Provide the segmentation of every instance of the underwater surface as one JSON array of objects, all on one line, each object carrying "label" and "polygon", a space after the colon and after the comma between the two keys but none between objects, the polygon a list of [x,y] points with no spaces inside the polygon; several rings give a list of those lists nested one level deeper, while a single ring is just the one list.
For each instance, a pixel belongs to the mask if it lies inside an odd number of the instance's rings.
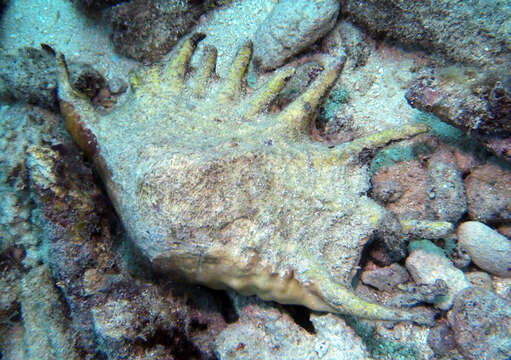
[{"label": "underwater surface", "polygon": [[0,0],[0,359],[155,359],[160,360],[311,359],[511,359],[511,1],[409,0]]}]

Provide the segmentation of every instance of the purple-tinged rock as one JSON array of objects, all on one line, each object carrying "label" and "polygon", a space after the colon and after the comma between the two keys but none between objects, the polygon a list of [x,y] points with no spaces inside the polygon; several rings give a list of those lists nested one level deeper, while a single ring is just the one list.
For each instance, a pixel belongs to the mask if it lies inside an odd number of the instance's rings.
[{"label": "purple-tinged rock", "polygon": [[469,360],[481,360],[485,359],[500,360],[508,360],[511,356],[511,302],[502,298],[487,290],[476,287],[470,287],[460,292],[456,297],[454,305],[452,309],[448,314],[448,321],[454,332],[456,342],[461,353]]},{"label": "purple-tinged rock", "polygon": [[373,270],[366,270],[362,272],[361,279],[363,283],[373,286],[379,290],[383,290],[390,291],[399,284],[406,282],[409,278],[409,274],[405,268],[398,264],[394,263],[389,266],[381,268],[377,268]]}]

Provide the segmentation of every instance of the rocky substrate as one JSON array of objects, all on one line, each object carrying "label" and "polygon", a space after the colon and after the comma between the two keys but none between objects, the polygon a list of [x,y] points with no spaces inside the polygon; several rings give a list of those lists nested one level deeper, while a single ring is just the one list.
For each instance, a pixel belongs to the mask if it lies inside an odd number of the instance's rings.
[{"label": "rocky substrate", "polygon": [[[323,359],[510,359],[511,353],[511,222],[510,87],[508,76],[499,69],[509,60],[508,5],[493,13],[490,24],[473,15],[494,10],[447,0],[436,2],[435,13],[420,2],[364,1],[327,1],[319,7],[316,1],[280,1],[275,7],[257,10],[262,22],[246,31],[253,36],[257,69],[251,69],[252,84],[257,84],[257,70],[269,71],[294,61],[297,72],[271,110],[281,109],[314,80],[324,68],[321,56],[347,57],[346,70],[320,111],[312,137],[328,146],[337,146],[366,132],[413,119],[428,122],[433,132],[393,145],[376,154],[361,154],[360,164],[371,169],[371,187],[368,194],[386,210],[385,226],[366,240],[359,264],[356,291],[359,297],[388,306],[407,308],[436,317],[432,326],[367,320],[317,313],[302,307],[280,305],[232,293],[183,284],[153,271],[126,236],[93,169],[65,132],[60,116],[36,106],[56,111],[55,72],[52,54],[38,48],[19,48],[17,52],[1,53],[0,96],[11,103],[0,110],[0,359]],[[215,29],[208,21],[215,21],[235,32],[241,27],[231,20],[248,16],[234,12],[250,1],[236,1],[227,21],[205,12],[231,1],[83,1],[77,1],[89,17],[100,14],[113,24],[112,38],[118,52],[147,63],[161,59],[198,21],[203,29]],[[107,82],[92,66],[70,63],[73,84],[87,94],[102,111],[109,111],[127,88],[127,82]],[[413,47],[417,45],[433,50],[435,60],[414,52],[406,53],[381,41],[382,35]],[[463,131],[438,125],[438,120],[410,108],[406,103],[432,114]],[[471,64],[446,66],[438,56]],[[464,136],[463,132],[479,142],[489,153]],[[453,27],[463,18],[465,26]],[[17,101],[38,105],[13,104]]]}]

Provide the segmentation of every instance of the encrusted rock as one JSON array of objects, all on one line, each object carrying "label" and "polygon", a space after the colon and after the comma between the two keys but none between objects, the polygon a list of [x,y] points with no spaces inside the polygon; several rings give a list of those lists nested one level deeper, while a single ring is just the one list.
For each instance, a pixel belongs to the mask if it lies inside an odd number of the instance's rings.
[{"label": "encrusted rock", "polygon": [[157,61],[170,51],[173,47],[191,28],[205,11],[215,6],[230,2],[225,0],[190,1],[184,0],[167,1],[163,0],[132,0],[113,8],[112,17],[112,40],[117,51],[122,54],[146,63],[153,63]]},{"label": "encrusted rock", "polygon": [[346,53],[348,65],[352,65],[353,67],[364,66],[371,53],[372,49],[371,45],[367,40],[367,36],[364,32],[348,21],[342,19],[335,27],[325,38],[322,43],[322,47],[330,54],[336,57]]},{"label": "encrusted rock", "polygon": [[[40,49],[28,47],[18,49],[16,53],[10,53],[0,50],[0,90],[0,98],[9,101],[19,101],[40,106],[48,109],[55,110],[58,108],[56,93],[57,84],[56,81],[56,70],[54,56],[47,51]],[[69,68],[72,83],[75,88],[80,90],[90,98],[96,96],[100,89],[106,86],[106,81],[103,76],[89,65],[77,63],[70,63]]]},{"label": "encrusted rock", "polygon": [[451,308],[456,294],[465,288],[472,285],[466,279],[462,271],[454,267],[451,261],[447,258],[442,250],[429,241],[425,240],[423,241],[415,241],[410,244],[410,254],[406,260],[406,266],[412,277],[417,284],[433,284],[438,280],[443,280],[447,285],[449,293],[445,296],[436,301],[435,306],[443,310],[447,310]]},{"label": "encrusted rock", "polygon": [[511,241],[507,238],[491,228],[482,223],[473,221],[463,223],[459,226],[457,231],[459,244],[471,257],[473,262],[482,269],[498,276],[505,277],[511,277]]},{"label": "encrusted rock", "polygon": [[470,287],[457,294],[453,308],[448,314],[448,320],[450,325],[454,332],[456,342],[461,353],[469,360],[491,359],[500,360],[508,360],[511,356],[511,302],[494,294],[490,291],[475,287]]},{"label": "encrusted rock", "polygon": [[383,202],[388,210],[393,211],[401,219],[407,220],[426,219],[425,209],[426,195],[425,191],[426,185],[426,170],[419,160],[412,160],[408,161],[403,161],[386,168],[380,168],[375,174],[372,179],[373,187],[372,196]]},{"label": "encrusted rock", "polygon": [[277,310],[253,303],[248,303],[240,309],[241,315],[239,321],[230,325],[220,333],[216,340],[216,352],[222,360],[281,359],[314,360],[325,359],[333,360],[341,358],[358,359],[369,359],[369,354],[361,340],[343,320],[330,314],[322,316],[311,315],[310,320],[315,333],[310,333],[305,329],[296,324],[290,316]]},{"label": "encrusted rock", "polygon": [[403,267],[399,265],[394,263],[387,267],[373,269],[371,270],[364,270],[361,275],[361,279],[365,284],[370,285],[380,290],[390,291],[396,286],[401,283],[408,281],[409,277],[407,270]]},{"label": "encrusted rock", "polygon": [[60,125],[61,118],[50,112],[36,107],[18,104],[0,107],[0,159],[0,234],[0,253],[6,250],[17,248],[25,252],[26,256],[23,260],[24,265],[28,267],[40,263],[40,255],[37,250],[37,246],[42,238],[40,226],[36,223],[37,218],[34,208],[34,201],[31,195],[29,180],[29,172],[26,167],[27,149],[34,145],[38,145],[44,143],[50,146],[58,146],[59,141],[55,141],[55,137],[71,140],[64,127]]},{"label": "encrusted rock", "polygon": [[[471,68],[455,67],[446,69],[423,75],[416,79],[406,93],[406,97],[411,106],[438,116],[441,120],[463,130],[470,136],[481,143],[490,151],[497,155],[507,159],[511,159],[511,126],[509,122],[508,108],[511,107],[506,103],[511,101],[511,90],[507,88],[511,86],[511,80],[508,80],[504,74],[478,71]],[[498,99],[497,104],[492,103],[490,95],[496,91],[503,94]],[[506,90],[495,90],[500,88],[508,83]]]},{"label": "encrusted rock", "polygon": [[335,0],[283,0],[278,2],[263,23],[259,26],[254,39],[254,60],[257,66],[264,70],[272,70],[281,66],[290,58],[311,45],[329,32],[335,26],[340,7],[340,2]]},{"label": "encrusted rock", "polygon": [[10,249],[8,249],[0,254],[0,324],[5,327],[12,322],[12,319],[19,317],[20,313],[19,304],[20,303],[21,291],[20,281],[23,275],[21,267],[18,259],[13,259]]},{"label": "encrusted rock", "polygon": [[436,355],[445,356],[456,348],[456,344],[453,331],[449,327],[445,320],[431,329],[428,336],[428,345],[432,348]]},{"label": "encrusted rock", "polygon": [[393,1],[389,0],[376,1],[372,0],[348,0],[343,2],[343,11],[352,20],[363,27],[376,36],[384,35],[408,45],[420,46],[429,51],[433,51],[446,56],[452,60],[480,64],[492,63],[496,60],[508,57],[511,53],[510,26],[511,8],[507,2],[501,1],[486,3],[472,1],[468,2],[459,0],[439,0],[431,2],[419,2],[412,0]]},{"label": "encrusted rock", "polygon": [[388,179],[381,181],[375,181],[372,190],[373,197],[377,200],[385,204],[390,202],[394,202],[400,199],[403,193],[402,185],[395,179]]},{"label": "encrusted rock", "polygon": [[511,221],[511,171],[508,170],[496,164],[485,164],[472,170],[470,174],[465,180],[465,184],[468,202],[468,212],[472,220],[488,223],[502,222]]},{"label": "encrusted rock", "polygon": [[422,303],[427,303],[434,304],[445,299],[449,292],[449,290],[445,281],[441,279],[437,279],[432,283],[428,283],[416,284],[412,282],[398,285],[399,292],[394,293],[389,300],[389,303],[396,304],[401,304],[401,306],[413,306]]},{"label": "encrusted rock", "polygon": [[463,215],[467,210],[467,201],[462,177],[454,161],[444,161],[439,153],[433,156],[429,161],[427,173],[426,192],[426,211],[428,215],[434,219],[456,223]]},{"label": "encrusted rock", "polygon": [[27,358],[34,359],[79,360],[80,356],[73,346],[72,334],[69,322],[65,315],[63,302],[50,274],[50,269],[46,264],[30,271],[24,278],[22,284],[22,306],[23,320],[25,332],[25,354]]}]

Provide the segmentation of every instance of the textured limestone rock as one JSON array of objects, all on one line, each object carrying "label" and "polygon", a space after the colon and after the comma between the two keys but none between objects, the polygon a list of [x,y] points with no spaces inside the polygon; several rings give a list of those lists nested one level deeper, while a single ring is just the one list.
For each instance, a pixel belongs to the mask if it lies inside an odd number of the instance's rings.
[{"label": "textured limestone rock", "polygon": [[365,284],[370,285],[380,290],[392,291],[397,285],[405,282],[409,280],[409,274],[405,268],[397,264],[392,264],[387,267],[379,268],[368,270],[363,271],[361,275],[361,279]]},{"label": "textured limestone rock", "polygon": [[458,222],[467,210],[467,200],[463,180],[455,162],[444,162],[443,160],[433,156],[429,161],[427,173],[426,188],[427,195],[426,198],[426,211],[428,215],[434,219],[450,222]]},{"label": "textured limestone rock", "polygon": [[411,249],[410,254],[406,260],[406,266],[412,277],[417,284],[433,284],[438,280],[443,280],[447,284],[448,290],[448,294],[435,301],[435,305],[442,310],[449,310],[454,302],[454,298],[459,291],[472,285],[466,280],[462,271],[454,267],[451,261],[445,255],[442,250],[429,241],[423,241],[416,241],[410,244]]},{"label": "textured limestone rock", "polygon": [[511,14],[511,7],[507,1],[486,2],[454,0],[436,0],[425,2],[410,0],[395,1],[391,0],[348,0],[343,2],[343,12],[349,16],[353,21],[365,28],[374,35],[380,36],[384,35],[408,45],[420,46],[427,50],[442,54],[453,60],[480,64],[491,63],[496,60],[509,59],[511,52],[511,26],[510,22]]},{"label": "textured limestone rock", "polygon": [[220,333],[216,340],[216,352],[222,360],[280,359],[313,360],[322,359],[326,360],[343,359],[371,359],[362,341],[344,321],[330,314],[322,316],[314,315],[310,316],[311,326],[315,329],[315,333],[310,333],[302,327],[295,323],[290,316],[277,310],[253,303],[249,303],[241,307],[240,311],[241,315],[239,321],[230,325]]},{"label": "textured limestone rock", "polygon": [[511,159],[511,126],[509,120],[511,112],[511,78],[503,71],[491,71],[485,72],[470,67],[452,66],[446,68],[435,70],[419,76],[412,84],[406,94],[406,98],[411,106],[420,110],[432,113],[443,121],[463,130],[466,134],[482,144],[485,148],[497,155],[507,159]]},{"label": "textured limestone rock", "polygon": [[283,65],[286,60],[302,51],[325,35],[334,27],[340,8],[340,2],[335,0],[283,0],[278,2],[263,23],[259,26],[254,39],[254,60],[257,66],[264,70],[273,70]]},{"label": "textured limestone rock", "polygon": [[78,360],[80,357],[73,347],[69,324],[65,315],[62,300],[50,274],[50,270],[48,266],[44,265],[30,271],[23,280],[22,285],[22,308],[24,328],[25,332],[24,335],[25,355],[27,359],[35,359]]},{"label": "textured limestone rock", "polygon": [[[56,69],[53,55],[45,50],[30,47],[18,48],[20,49],[13,53],[0,50],[0,99],[11,101],[19,101],[40,106],[48,109],[55,110],[58,108],[56,93]],[[71,63],[70,68],[71,80],[74,86],[91,98],[95,97],[101,88],[106,87],[106,82],[103,76],[97,71],[88,65],[77,63]]]},{"label": "textured limestone rock", "polygon": [[507,238],[491,228],[482,223],[473,221],[463,223],[459,226],[457,231],[459,244],[471,257],[473,262],[482,269],[498,276],[505,277],[511,277],[511,241]]},{"label": "textured limestone rock", "polygon": [[244,96],[243,80],[251,58],[251,43],[240,49],[225,80],[218,82],[213,78],[216,60],[216,49],[208,47],[195,77],[188,79],[188,63],[202,34],[193,34],[183,42],[162,74],[158,67],[132,79],[134,91],[129,102],[106,115],[95,113],[90,103],[76,96],[69,83],[63,57],[59,56],[59,93],[61,109],[68,129],[77,143],[94,161],[102,175],[112,200],[130,236],[141,251],[159,271],[216,288],[232,288],[244,294],[256,294],[266,300],[305,305],[315,310],[348,313],[363,317],[428,321],[419,315],[382,307],[362,301],[353,295],[349,285],[365,245],[384,225],[388,217],[386,211],[365,195],[369,187],[367,167],[360,164],[360,156],[391,142],[428,131],[424,125],[408,125],[365,136],[333,149],[313,142],[307,133],[321,101],[335,82],[343,65],[343,60],[328,66],[305,93],[278,114],[264,114],[265,110],[294,72],[290,69],[282,70],[250,96]]},{"label": "textured limestone rock", "polygon": [[485,164],[472,170],[470,174],[465,180],[465,184],[468,202],[468,212],[472,220],[476,220],[486,223],[504,222],[511,221],[511,172],[496,164]]},{"label": "textured limestone rock", "polygon": [[478,287],[470,287],[460,292],[456,297],[453,309],[448,314],[448,321],[454,332],[455,339],[459,349],[466,359],[473,360],[491,359],[502,360],[509,359],[511,355],[511,304],[508,300],[496,295],[492,292]]}]

